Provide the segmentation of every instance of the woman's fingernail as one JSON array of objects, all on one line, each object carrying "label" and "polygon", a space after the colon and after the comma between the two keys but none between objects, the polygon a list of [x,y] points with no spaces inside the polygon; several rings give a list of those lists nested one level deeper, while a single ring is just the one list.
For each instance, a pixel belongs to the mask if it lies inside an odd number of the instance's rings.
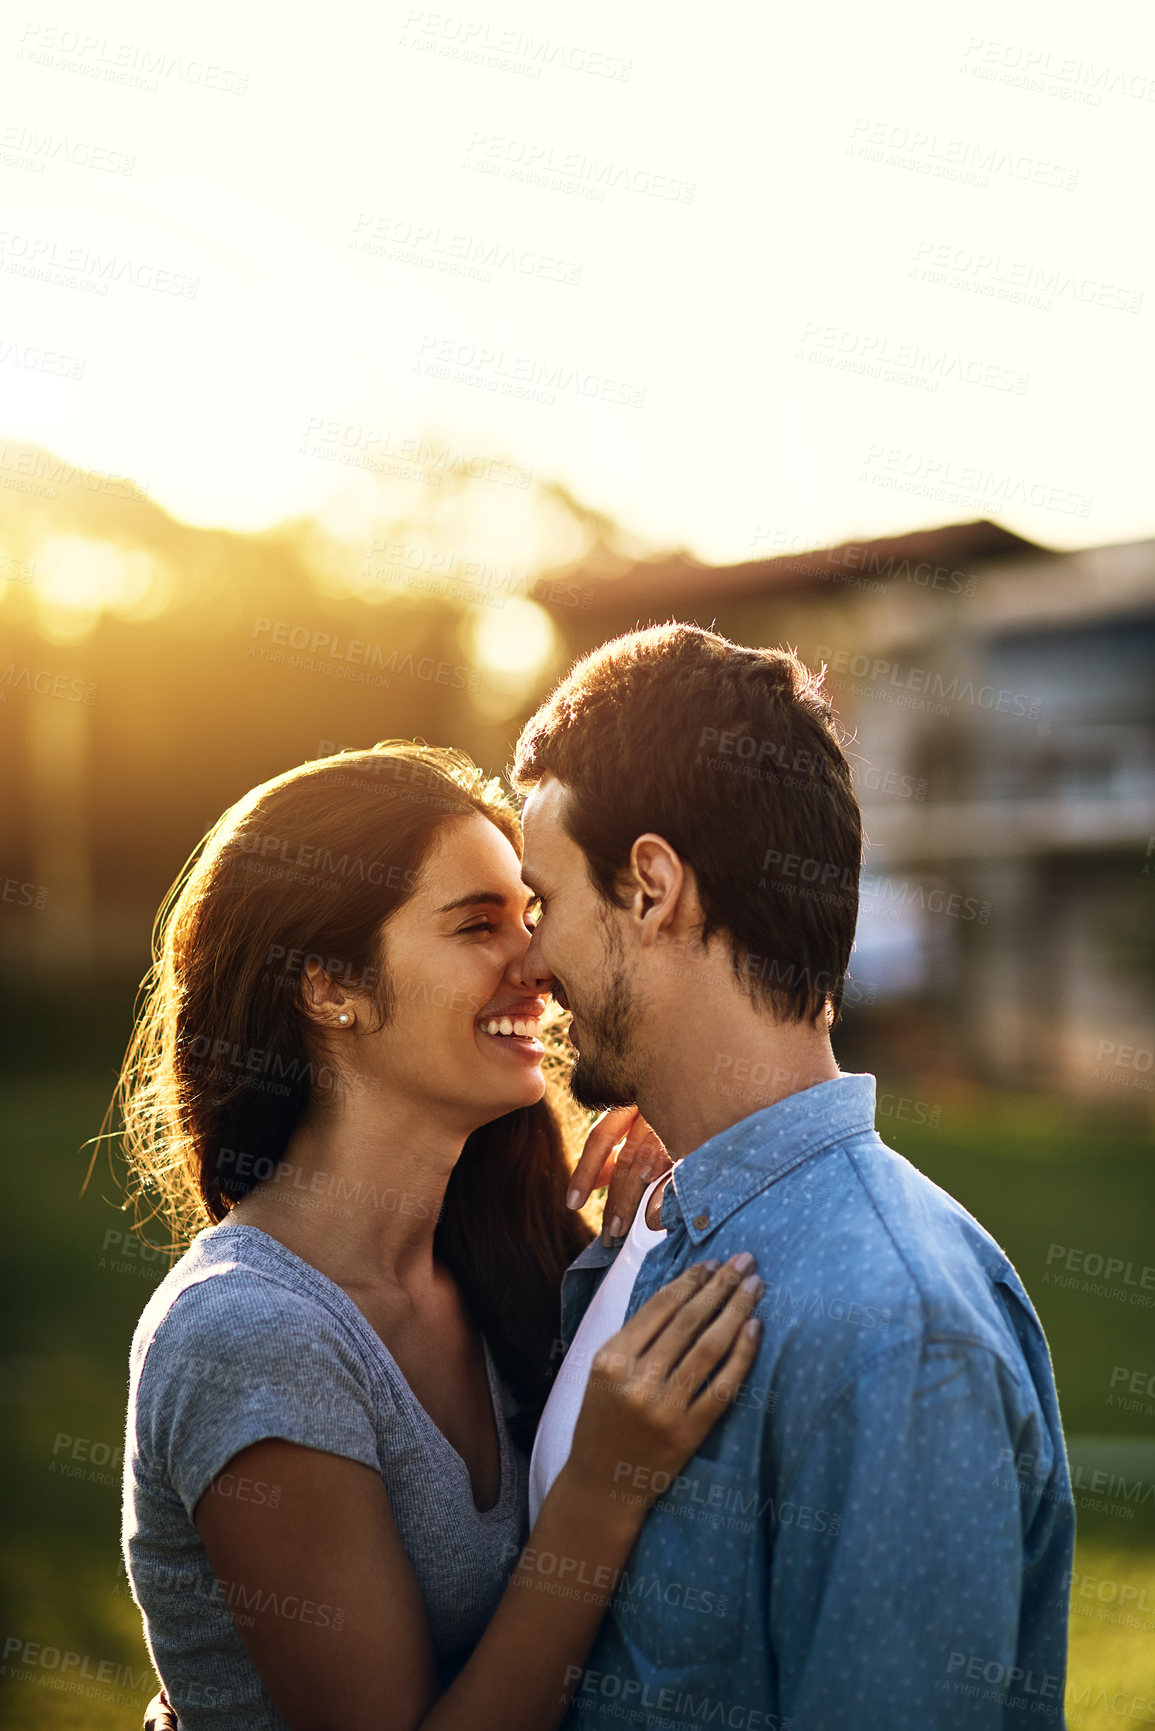
[{"label": "woman's fingernail", "polygon": [[753,1254],[745,1250],[731,1258],[731,1265],[737,1272],[744,1272],[753,1266],[755,1260]]},{"label": "woman's fingernail", "polygon": [[566,1202],[567,1208],[573,1210],[580,1206],[581,1200],[581,1191],[576,1187],[571,1187],[567,1193]]},{"label": "woman's fingernail", "polygon": [[619,1216],[615,1214],[612,1218],[610,1223],[608,1236],[611,1239],[621,1236],[621,1220]]},{"label": "woman's fingernail", "polygon": [[720,1260],[716,1258],[710,1258],[703,1265],[712,1272],[717,1270],[721,1265]]},{"label": "woman's fingernail", "polygon": [[756,1275],[751,1275],[742,1281],[740,1290],[756,1295],[762,1290],[764,1284],[760,1277]]}]

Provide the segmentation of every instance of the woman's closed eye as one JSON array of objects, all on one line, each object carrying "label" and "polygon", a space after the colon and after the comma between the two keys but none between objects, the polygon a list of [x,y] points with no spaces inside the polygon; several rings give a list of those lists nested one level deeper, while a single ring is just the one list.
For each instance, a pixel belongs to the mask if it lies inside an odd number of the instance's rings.
[{"label": "woman's closed eye", "polygon": [[[526,906],[523,918],[526,929],[533,932],[544,911],[539,897]],[[491,920],[478,920],[458,930],[457,935],[466,935],[481,932],[489,934],[499,930],[499,923]]]}]

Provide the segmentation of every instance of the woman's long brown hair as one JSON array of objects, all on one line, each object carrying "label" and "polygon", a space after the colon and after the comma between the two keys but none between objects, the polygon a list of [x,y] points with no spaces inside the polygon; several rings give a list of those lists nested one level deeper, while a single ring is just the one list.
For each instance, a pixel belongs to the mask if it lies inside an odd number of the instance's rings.
[{"label": "woman's long brown hair", "polygon": [[[346,1081],[319,1057],[300,998],[304,956],[316,955],[339,983],[368,993],[383,1023],[404,987],[382,964],[381,927],[411,889],[442,824],[478,812],[494,823],[521,855],[518,811],[499,784],[458,751],[393,740],[302,765],[255,788],[225,813],[187,863],[159,912],[151,967],[114,1099],[139,1217],[164,1219],[176,1254],[200,1228],[213,1224],[274,1167],[303,1115],[325,1111]],[[589,1221],[564,1206],[571,1163],[566,1150],[584,1122],[568,1091],[564,1035],[547,1017],[546,1098],[495,1120],[471,1134],[447,1186],[433,1251],[452,1272],[520,1407],[513,1434],[527,1447],[544,1403],[558,1352],[560,1283],[566,1266],[594,1235]]]}]

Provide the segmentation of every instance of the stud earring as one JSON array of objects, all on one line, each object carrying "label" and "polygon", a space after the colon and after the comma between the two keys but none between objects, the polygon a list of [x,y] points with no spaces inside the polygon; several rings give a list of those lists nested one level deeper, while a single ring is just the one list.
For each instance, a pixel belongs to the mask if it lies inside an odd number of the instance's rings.
[{"label": "stud earring", "polygon": [[349,1023],[350,1017],[347,1013],[341,1012],[337,1018],[339,1025],[345,1025]]}]

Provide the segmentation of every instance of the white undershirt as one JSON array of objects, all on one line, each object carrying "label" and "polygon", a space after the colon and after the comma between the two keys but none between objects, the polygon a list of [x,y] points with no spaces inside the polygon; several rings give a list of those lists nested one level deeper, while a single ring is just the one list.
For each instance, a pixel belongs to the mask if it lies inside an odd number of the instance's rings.
[{"label": "white undershirt", "polygon": [[576,1420],[584,1396],[592,1359],[608,1338],[622,1327],[636,1277],[648,1251],[667,1236],[666,1228],[650,1229],[645,1218],[650,1196],[665,1174],[650,1183],[640,1202],[629,1233],[588,1306],[558,1372],[537,1429],[530,1465],[529,1491],[531,1528],[556,1476],[569,1457]]}]

